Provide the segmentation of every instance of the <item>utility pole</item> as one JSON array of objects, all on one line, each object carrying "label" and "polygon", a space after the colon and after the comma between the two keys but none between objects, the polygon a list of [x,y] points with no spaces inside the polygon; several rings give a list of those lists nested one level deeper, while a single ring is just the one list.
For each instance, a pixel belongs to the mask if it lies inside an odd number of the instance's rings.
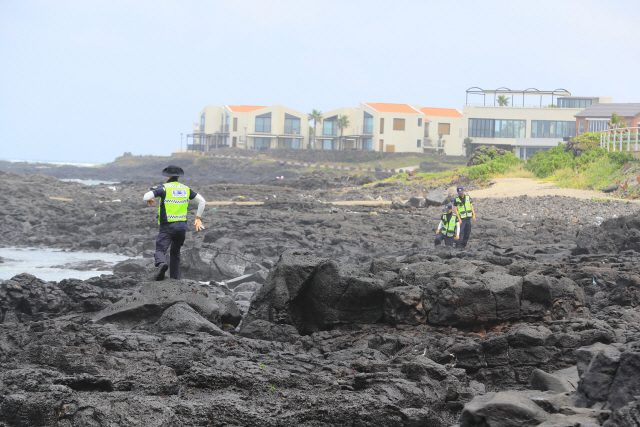
[{"label": "utility pole", "polygon": [[182,153],[183,141],[183,133],[181,133],[181,145],[180,149]]}]

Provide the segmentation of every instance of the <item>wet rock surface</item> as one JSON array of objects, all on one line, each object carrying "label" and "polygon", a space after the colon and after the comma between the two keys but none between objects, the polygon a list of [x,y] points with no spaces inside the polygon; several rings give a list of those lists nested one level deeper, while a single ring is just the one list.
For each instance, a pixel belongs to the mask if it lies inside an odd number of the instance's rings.
[{"label": "wet rock surface", "polygon": [[[552,197],[473,201],[478,214],[467,251],[431,246],[442,207],[405,206],[401,209],[330,206],[287,187],[258,185],[243,189],[246,197],[277,196],[264,207],[208,207],[203,234],[189,231],[183,253],[183,281],[151,282],[155,211],[138,201],[145,186],[133,183],[118,187],[119,202],[113,202],[111,190],[61,183],[55,196],[75,201],[50,200],[49,178],[6,174],[20,193],[29,195],[30,206],[10,194],[0,195],[7,213],[0,235],[2,245],[27,245],[96,251],[127,253],[142,257],[116,264],[113,275],[48,282],[24,273],[0,282],[0,426],[109,426],[116,425],[191,426],[195,425],[298,426],[352,425],[357,426],[636,426],[640,417],[640,255],[633,245],[636,205]],[[325,190],[327,199],[368,194],[367,188],[342,191]],[[204,186],[199,191],[221,197],[224,185]]]}]

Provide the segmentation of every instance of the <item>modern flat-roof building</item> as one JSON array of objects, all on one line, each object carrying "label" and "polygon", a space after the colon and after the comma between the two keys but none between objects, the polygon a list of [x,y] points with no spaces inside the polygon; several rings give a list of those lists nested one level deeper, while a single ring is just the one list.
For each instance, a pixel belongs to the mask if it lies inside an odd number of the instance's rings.
[{"label": "modern flat-roof building", "polygon": [[609,128],[609,121],[614,113],[623,118],[624,125],[629,128],[640,126],[640,103],[610,103],[606,104],[597,104],[590,106],[575,114],[576,122],[576,133],[581,134],[587,132],[595,132],[605,130]]},{"label": "modern flat-roof building", "polygon": [[[213,149],[223,147],[264,149],[271,148],[306,148],[309,138],[308,115],[280,105],[269,106],[226,105],[222,106],[206,106],[200,113],[200,123],[194,123],[194,133],[187,135],[187,150],[208,152]],[[192,143],[189,145],[189,137]]]},{"label": "modern flat-roof building", "polygon": [[[519,158],[526,159],[539,150],[548,150],[560,142],[567,141],[576,134],[576,115],[588,106],[611,102],[611,98],[601,97],[577,97],[562,89],[551,91],[542,91],[531,89],[514,91],[504,88],[493,90],[484,90],[477,88],[467,89],[467,104],[463,108],[463,133],[472,140],[472,149],[482,145],[494,145],[500,148],[514,151]],[[509,97],[511,106],[487,105],[487,94],[490,98],[489,103],[500,102],[500,95]],[[483,95],[483,105],[468,105],[469,95]],[[530,96],[540,97],[539,102],[533,105],[527,103]],[[551,97],[551,104],[542,103],[545,97]],[[521,103],[519,97],[523,97]]]}]

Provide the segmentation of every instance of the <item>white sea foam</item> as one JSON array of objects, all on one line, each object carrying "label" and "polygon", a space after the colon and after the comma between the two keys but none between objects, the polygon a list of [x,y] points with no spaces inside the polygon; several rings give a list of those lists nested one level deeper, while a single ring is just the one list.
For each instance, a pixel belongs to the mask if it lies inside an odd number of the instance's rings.
[{"label": "white sea foam", "polygon": [[112,274],[111,270],[103,270],[81,271],[51,267],[77,262],[95,260],[103,261],[112,266],[117,262],[129,259],[129,257],[114,254],[104,253],[76,252],[66,252],[55,249],[17,248],[0,248],[0,257],[5,259],[0,265],[0,280],[6,280],[20,273],[28,273],[46,281],[59,281],[66,278],[74,278],[83,280],[103,274]]}]

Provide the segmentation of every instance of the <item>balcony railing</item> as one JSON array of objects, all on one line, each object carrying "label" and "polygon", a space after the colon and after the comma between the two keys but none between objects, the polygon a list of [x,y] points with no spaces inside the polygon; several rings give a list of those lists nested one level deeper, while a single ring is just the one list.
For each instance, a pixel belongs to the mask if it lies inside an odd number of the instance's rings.
[{"label": "balcony railing", "polygon": [[364,126],[363,127],[363,134],[373,134],[373,125],[366,125]]},{"label": "balcony railing", "polygon": [[204,151],[204,145],[198,144],[188,144],[187,146],[187,150],[190,151]]},{"label": "balcony railing", "polygon": [[271,127],[270,125],[268,126],[264,126],[260,127],[256,126],[255,131],[257,133],[271,133]]},{"label": "balcony railing", "polygon": [[639,151],[640,147],[640,127],[630,127],[626,128],[615,128],[604,130],[600,132],[600,147],[605,148],[609,151]]}]

